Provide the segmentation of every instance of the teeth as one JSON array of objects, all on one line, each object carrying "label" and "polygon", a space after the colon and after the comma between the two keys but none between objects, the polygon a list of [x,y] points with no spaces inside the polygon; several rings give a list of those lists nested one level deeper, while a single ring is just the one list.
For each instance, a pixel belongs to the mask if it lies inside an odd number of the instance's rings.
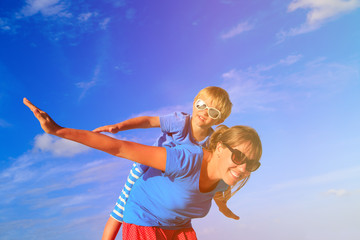
[{"label": "teeth", "polygon": [[238,174],[231,170],[230,171],[231,173],[234,177],[239,178],[240,177],[240,173]]}]

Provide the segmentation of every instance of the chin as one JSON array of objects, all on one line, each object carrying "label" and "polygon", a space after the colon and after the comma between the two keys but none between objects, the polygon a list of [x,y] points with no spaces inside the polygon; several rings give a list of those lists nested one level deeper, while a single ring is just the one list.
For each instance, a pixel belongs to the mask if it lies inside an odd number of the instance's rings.
[{"label": "chin", "polygon": [[235,186],[236,184],[239,180],[235,181],[233,180],[227,179],[223,181],[225,182],[225,183],[230,186]]}]

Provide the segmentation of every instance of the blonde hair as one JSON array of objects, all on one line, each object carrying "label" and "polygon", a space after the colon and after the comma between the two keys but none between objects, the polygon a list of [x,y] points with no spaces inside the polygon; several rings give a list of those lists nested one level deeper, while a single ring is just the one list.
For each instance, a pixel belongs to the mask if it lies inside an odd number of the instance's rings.
[{"label": "blonde hair", "polygon": [[[251,160],[255,161],[259,161],[261,157],[262,153],[262,146],[260,138],[256,131],[252,127],[238,125],[230,128],[224,125],[220,125],[212,135],[209,141],[209,145],[207,149],[214,152],[218,143],[221,142],[227,144],[232,147],[235,147],[241,144],[245,144],[248,151],[248,156]],[[248,180],[250,175],[238,182],[235,186],[231,186],[227,191],[225,191],[223,196],[216,195],[216,197],[221,199],[227,201],[238,191],[245,185]]]},{"label": "blonde hair", "polygon": [[222,89],[223,88],[213,86],[209,86],[199,91],[199,93],[195,96],[194,100],[194,104],[199,98],[201,99],[200,95],[201,96],[205,96],[210,98],[211,102],[214,106],[216,108],[221,112],[221,116],[220,120],[223,121],[230,115],[232,107],[232,104],[230,100],[229,95],[226,90]]}]

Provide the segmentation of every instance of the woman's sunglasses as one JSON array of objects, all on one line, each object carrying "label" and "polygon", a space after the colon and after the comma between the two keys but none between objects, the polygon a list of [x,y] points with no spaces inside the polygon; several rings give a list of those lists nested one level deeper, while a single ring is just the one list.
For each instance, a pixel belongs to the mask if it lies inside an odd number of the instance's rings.
[{"label": "woman's sunglasses", "polygon": [[195,107],[199,110],[203,110],[207,109],[208,110],[208,114],[210,118],[215,119],[219,119],[221,116],[221,112],[215,108],[209,107],[206,104],[203,100],[199,99],[195,102]]},{"label": "woman's sunglasses", "polygon": [[246,163],[246,171],[251,172],[253,172],[257,170],[260,166],[261,165],[259,161],[251,160],[250,160],[246,157],[244,153],[239,150],[231,148],[228,144],[224,143],[222,143],[223,145],[229,149],[232,153],[232,154],[231,158],[234,163],[238,165],[241,165]]}]

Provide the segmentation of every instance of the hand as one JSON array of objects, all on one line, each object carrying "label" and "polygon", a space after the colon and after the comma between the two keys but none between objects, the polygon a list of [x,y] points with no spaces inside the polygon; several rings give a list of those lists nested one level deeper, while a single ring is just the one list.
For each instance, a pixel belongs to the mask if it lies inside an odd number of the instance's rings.
[{"label": "hand", "polygon": [[63,129],[59,125],[55,123],[47,113],[41,110],[31,103],[28,99],[24,98],[23,101],[24,104],[33,112],[35,116],[39,121],[43,130],[47,133],[55,135],[58,130]]},{"label": "hand", "polygon": [[103,132],[107,132],[115,134],[118,132],[119,132],[119,128],[115,125],[106,125],[108,126],[103,126],[95,129],[92,131],[98,133]]}]

